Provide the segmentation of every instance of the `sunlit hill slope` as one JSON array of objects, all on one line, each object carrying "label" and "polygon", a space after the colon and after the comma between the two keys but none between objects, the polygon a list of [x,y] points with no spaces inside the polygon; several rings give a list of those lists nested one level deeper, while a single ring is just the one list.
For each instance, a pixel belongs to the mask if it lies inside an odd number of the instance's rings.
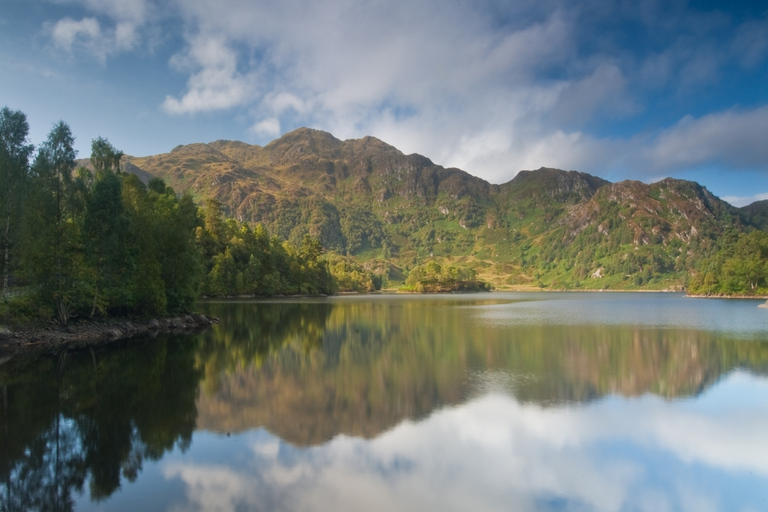
[{"label": "sunlit hill slope", "polygon": [[385,260],[404,271],[431,258],[471,266],[498,287],[527,285],[560,288],[679,288],[699,260],[713,251],[720,236],[766,226],[766,208],[758,204],[740,209],[725,203],[696,182],[668,179],[650,185],[632,181],[613,183],[585,173],[544,168],[521,172],[508,183],[496,186],[456,168],[445,168],[418,154],[407,155],[374,137],[342,141],[325,132],[303,128],[293,131],[263,147],[232,141],[178,146],[168,153],[145,157],[125,157],[125,169],[144,177],[159,176],[179,192],[189,191],[196,199],[218,198],[229,214],[241,220],[264,224],[270,231],[297,244],[306,233],[318,237],[327,250],[353,256],[360,261]]}]

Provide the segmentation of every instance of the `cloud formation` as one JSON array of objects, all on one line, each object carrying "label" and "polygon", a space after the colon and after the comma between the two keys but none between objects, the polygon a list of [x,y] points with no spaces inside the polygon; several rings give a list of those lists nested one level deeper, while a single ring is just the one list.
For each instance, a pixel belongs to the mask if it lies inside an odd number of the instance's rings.
[{"label": "cloud formation", "polygon": [[768,146],[765,135],[768,131],[768,105],[757,109],[742,111],[736,109],[706,115],[697,119],[687,116],[680,120],[675,126],[660,133],[650,155],[650,159],[656,168],[684,168],[713,162],[732,167],[752,169],[764,166],[768,159]]},{"label": "cloud formation", "polygon": [[[109,56],[121,52],[130,51],[136,47],[141,37],[139,33],[147,18],[148,6],[144,0],[77,0],[73,3],[79,4],[93,15],[77,20],[67,16],[53,23],[49,22],[46,25],[52,41],[56,47],[70,53],[81,51],[94,56],[103,64]],[[108,24],[103,22],[109,20]]]},{"label": "cloud formation", "polygon": [[199,37],[194,40],[187,53],[176,55],[170,64],[179,71],[192,73],[187,83],[187,90],[180,99],[168,95],[162,105],[163,109],[172,114],[182,114],[221,110],[245,104],[253,99],[256,87],[256,77],[254,73],[244,74],[238,70],[237,55],[224,42],[221,38],[207,37]]},{"label": "cloud formation", "polygon": [[131,50],[136,41],[135,27],[129,23],[118,23],[114,28],[104,29],[96,18],[88,17],[78,21],[66,17],[50,27],[51,37],[55,46],[71,54],[77,50],[81,50],[96,57],[100,62],[104,63],[109,55],[121,51]]},{"label": "cloud formation", "polygon": [[185,90],[168,92],[160,107],[170,115],[229,112],[248,117],[249,133],[261,141],[302,125],[328,130],[342,138],[375,135],[407,152],[419,152],[444,165],[457,166],[495,182],[507,181],[519,170],[550,166],[608,175],[646,179],[704,166],[768,171],[768,153],[758,135],[765,130],[768,97],[740,104],[738,93],[705,102],[734,75],[753,80],[768,62],[768,16],[764,13],[741,19],[727,12],[698,10],[683,2],[612,2],[551,0],[514,2],[443,0],[396,1],[366,0],[270,1],[262,0],[177,0],[170,4],[146,0],[79,0],[89,17],[59,20],[50,34],[58,46],[71,52],[81,48],[105,57],[140,46],[153,24],[165,26],[172,20],[184,44],[168,62],[171,68],[188,76]]}]

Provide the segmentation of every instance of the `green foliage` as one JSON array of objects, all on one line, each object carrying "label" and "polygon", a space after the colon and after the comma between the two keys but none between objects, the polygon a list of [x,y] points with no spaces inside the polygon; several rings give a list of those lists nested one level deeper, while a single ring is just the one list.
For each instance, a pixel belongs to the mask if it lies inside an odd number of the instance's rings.
[{"label": "green foliage", "polygon": [[298,247],[269,234],[261,224],[252,229],[247,224],[224,218],[222,205],[216,201],[210,200],[205,203],[203,210],[204,225],[197,228],[195,235],[198,246],[206,263],[205,278],[202,289],[203,294],[210,296],[297,294],[327,294],[335,292],[335,286],[326,261],[322,258],[323,248],[318,239],[305,235]]},{"label": "green foliage", "polygon": [[27,142],[29,127],[25,114],[19,111],[12,111],[5,106],[0,112],[0,277],[0,300],[5,300],[9,292],[11,277],[18,265],[19,247],[21,233],[24,202],[29,180],[29,160],[34,147]]},{"label": "green foliage", "polygon": [[62,122],[57,122],[38,152],[32,167],[31,187],[25,219],[25,243],[23,260],[27,278],[38,286],[37,291],[42,302],[52,304],[58,320],[65,325],[79,306],[84,303],[88,294],[89,269],[85,265],[80,239],[82,225],[77,221],[82,218],[75,198],[72,172],[75,166],[74,138],[68,126]]},{"label": "green foliage", "polygon": [[461,267],[454,265],[441,266],[434,260],[428,262],[424,265],[414,267],[410,272],[405,282],[405,286],[400,289],[407,291],[426,292],[431,293],[435,292],[478,291],[490,291],[490,284],[477,280],[477,274],[474,269]]},{"label": "green foliage", "polygon": [[341,221],[341,230],[346,242],[346,251],[353,254],[361,250],[380,247],[385,238],[382,224],[375,216],[370,209],[355,206],[346,208],[342,212]]},{"label": "green foliage", "polygon": [[359,292],[363,293],[376,291],[388,285],[389,281],[389,270],[385,265],[379,264],[381,262],[369,262],[361,263],[351,257],[336,256],[329,259],[329,266],[330,272],[336,284],[338,291],[345,292]]},{"label": "green foliage", "polygon": [[65,324],[73,317],[101,314],[134,314],[157,315],[187,311],[198,297],[202,272],[200,253],[195,243],[194,232],[199,223],[197,208],[188,196],[179,197],[160,180],[154,180],[147,189],[134,175],[126,175],[119,170],[122,153],[101,137],[93,141],[91,162],[95,172],[82,167],[75,170],[74,138],[67,124],[58,122],[36,155],[24,192],[24,214],[18,222],[24,229],[21,239],[18,275],[25,280],[22,298],[0,311],[5,316],[16,315],[27,318],[34,309],[40,314],[50,310],[60,323]]},{"label": "green foliage", "polygon": [[703,260],[688,283],[688,290],[690,294],[707,295],[735,295],[744,296],[768,294],[768,233],[761,231],[754,231],[747,234],[741,234],[735,243],[724,243],[722,248],[712,256]]},{"label": "green foliage", "polygon": [[87,194],[83,226],[83,245],[86,262],[91,270],[90,274],[93,297],[90,316],[94,315],[97,310],[104,313],[108,307],[127,306],[130,300],[127,284],[131,267],[129,257],[128,239],[131,220],[122,200],[122,180],[111,170],[96,171],[99,176]]},{"label": "green foliage", "polygon": [[120,172],[120,161],[124,153],[115,149],[106,139],[99,137],[92,141],[91,154],[90,160],[95,170],[97,176],[102,173],[110,171],[117,173]]}]

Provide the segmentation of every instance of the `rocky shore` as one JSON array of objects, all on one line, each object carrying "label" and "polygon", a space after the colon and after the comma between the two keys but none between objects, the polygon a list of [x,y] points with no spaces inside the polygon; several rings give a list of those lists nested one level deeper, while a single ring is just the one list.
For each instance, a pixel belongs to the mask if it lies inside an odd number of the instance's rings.
[{"label": "rocky shore", "polygon": [[15,328],[0,326],[0,357],[4,358],[19,353],[56,350],[77,348],[125,339],[144,334],[152,336],[162,333],[186,334],[200,331],[218,322],[217,318],[211,318],[198,314],[190,314],[170,318],[152,319],[136,319],[114,318],[74,322],[65,327],[55,323],[26,325]]}]

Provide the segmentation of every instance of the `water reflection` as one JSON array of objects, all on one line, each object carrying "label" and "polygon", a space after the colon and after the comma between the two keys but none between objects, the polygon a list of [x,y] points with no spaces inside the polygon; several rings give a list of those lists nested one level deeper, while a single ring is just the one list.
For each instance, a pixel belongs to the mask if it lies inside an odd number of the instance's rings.
[{"label": "water reflection", "polygon": [[[764,427],[768,418],[768,383],[739,371],[693,402],[670,402],[649,394],[629,401],[607,398],[581,406],[549,407],[522,402],[506,394],[490,393],[457,406],[440,409],[418,422],[406,421],[370,441],[343,435],[315,448],[297,448],[260,430],[244,433],[233,443],[211,435],[199,440],[213,456],[197,458],[193,461],[171,460],[162,469],[165,479],[184,482],[186,492],[174,506],[181,510],[368,510],[375,511],[468,510],[507,511],[592,510],[596,511],[761,510],[768,501],[768,439]],[[745,408],[739,397],[748,389],[754,409]]]},{"label": "water reflection", "polygon": [[742,302],[684,300],[680,296],[575,294],[491,295],[423,297],[377,297],[204,304],[205,312],[221,317],[221,324],[199,335],[140,340],[52,357],[13,360],[0,366],[3,399],[0,453],[0,510],[137,510],[310,510],[325,509],[418,510],[442,508],[450,510],[758,510],[766,500],[768,438],[763,427],[768,419],[768,342],[768,313]]},{"label": "water reflection", "polygon": [[[206,376],[198,403],[198,427],[220,432],[236,432],[263,426],[297,446],[324,443],[340,433],[371,438],[407,419],[420,419],[438,408],[459,403],[501,386],[522,401],[551,405],[589,401],[612,393],[629,397],[652,393],[669,399],[697,395],[736,367],[763,374],[768,370],[768,347],[745,320],[741,332],[730,329],[710,330],[652,325],[649,306],[683,317],[710,303],[672,296],[626,295],[599,300],[589,293],[586,303],[556,296],[548,301],[518,300],[474,302],[467,298],[360,298],[321,302],[210,304],[210,313],[229,315],[223,325],[205,334],[201,353]],[[627,325],[598,321],[612,309],[635,311],[640,321]],[[231,324],[260,326],[258,337],[231,337]],[[568,323],[568,305],[580,312],[578,323]],[[553,308],[563,313],[550,319]],[[515,314],[500,315],[503,310],[515,310]],[[292,315],[280,315],[290,308]]]},{"label": "water reflection", "polygon": [[17,359],[0,367],[0,378],[3,386],[2,429],[0,448],[0,509],[10,511],[41,510],[72,510],[74,492],[86,490],[93,501],[106,498],[121,487],[121,481],[135,481],[145,461],[157,460],[174,447],[186,448],[191,441],[196,419],[195,400],[200,374],[194,366],[194,346],[165,337],[154,340],[115,345],[98,349],[34,358]]}]

